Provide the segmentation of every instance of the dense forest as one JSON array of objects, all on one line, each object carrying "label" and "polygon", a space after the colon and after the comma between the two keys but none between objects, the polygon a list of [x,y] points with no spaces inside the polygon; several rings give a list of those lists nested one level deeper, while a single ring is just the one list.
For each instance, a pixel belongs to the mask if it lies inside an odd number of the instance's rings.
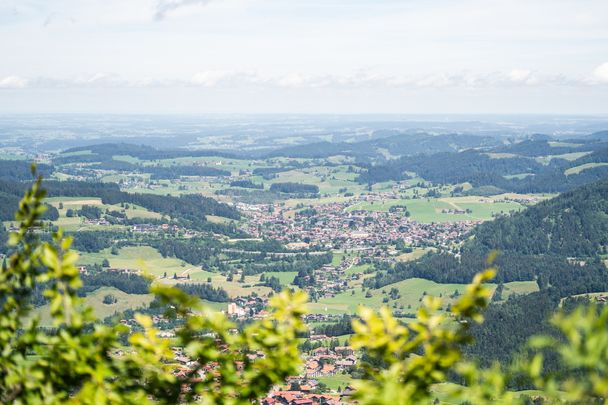
[{"label": "dense forest", "polygon": [[216,302],[229,302],[229,297],[226,291],[219,287],[216,288],[209,284],[190,284],[192,283],[184,284],[181,283],[174,285],[179,288],[185,292],[191,295],[196,296],[204,300]]},{"label": "dense forest", "polygon": [[217,254],[222,246],[220,242],[212,238],[192,238],[187,240],[177,239],[166,239],[152,240],[147,243],[157,249],[163,257],[175,257],[191,264],[196,265],[200,265],[204,263],[209,259]]},{"label": "dense forest", "polygon": [[121,240],[125,241],[128,239],[128,235],[124,232],[116,231],[100,231],[81,231],[74,233],[67,233],[74,236],[73,247],[82,252],[98,252],[101,250],[115,246],[121,246],[117,242]]},{"label": "dense forest", "polygon": [[524,254],[549,254],[570,257],[582,257],[605,253],[608,246],[608,178],[562,194],[556,198],[539,203],[535,206],[509,217],[504,217],[483,224],[475,230],[475,239],[471,244],[471,249],[496,249]]},{"label": "dense forest", "polygon": [[[108,271],[98,264],[89,266],[89,272],[80,276],[83,285],[78,291],[78,296],[84,296],[102,287],[113,287],[128,294],[148,294],[151,284],[150,280],[137,274],[115,271]],[[50,286],[45,283],[36,286],[30,298],[30,303],[36,307],[48,304],[48,300],[43,291]]]},{"label": "dense forest", "polygon": [[251,180],[235,180],[230,182],[230,186],[233,187],[237,187],[255,189],[264,189],[264,185],[260,183],[260,184],[252,182]]},{"label": "dense forest", "polygon": [[[24,181],[32,179],[31,168],[31,162],[24,160],[0,160],[0,180],[17,181]],[[45,164],[39,164],[37,167],[38,173],[46,177],[48,177],[54,170],[53,166]]]},{"label": "dense forest", "polygon": [[273,192],[295,194],[318,194],[319,190],[319,186],[301,183],[286,182],[284,183],[275,183],[270,186],[270,191]]},{"label": "dense forest", "polygon": [[[473,343],[464,347],[466,353],[480,361],[481,365],[488,366],[498,360],[501,364],[508,365],[518,357],[525,354],[525,344],[530,336],[541,334],[555,334],[555,330],[549,323],[550,316],[556,311],[560,302],[559,294],[551,291],[545,291],[524,295],[511,297],[505,302],[491,304],[484,313],[484,323],[480,325],[473,325],[472,329]],[[525,381],[515,381],[511,383],[512,389],[527,389],[529,383]],[[556,364],[551,364],[552,368],[556,368]],[[552,358],[545,361],[552,362]]]},{"label": "dense forest", "polygon": [[103,162],[112,160],[114,156],[123,156],[127,155],[133,157],[143,160],[150,160],[173,159],[183,157],[197,157],[214,156],[230,158],[235,157],[234,153],[212,150],[188,150],[168,149],[160,150],[149,146],[124,143],[106,143],[72,148],[65,150],[64,155],[57,157],[54,161],[61,164],[87,161],[90,162]]},{"label": "dense forest", "polygon": [[117,271],[97,270],[81,276],[84,287],[79,291],[86,293],[101,287],[106,286],[114,287],[128,294],[148,294],[149,292],[151,281],[146,278],[136,274],[121,272]]},{"label": "dense forest", "polygon": [[3,224],[0,223],[0,253],[6,253],[7,248],[6,243],[8,239],[8,234]]},{"label": "dense forest", "polygon": [[[198,230],[208,230],[219,233],[236,231],[225,226],[208,223],[205,215],[215,215],[237,220],[241,218],[239,212],[234,208],[210,198],[197,195],[183,195],[178,197],[165,195],[141,194],[120,191],[119,186],[113,183],[96,183],[76,181],[46,181],[45,185],[49,196],[54,197],[60,196],[67,197],[89,197],[93,196],[101,198],[104,204],[118,204],[122,203],[135,204],[170,217],[187,227]],[[11,220],[20,199],[27,185],[23,183],[4,181],[0,181],[0,220]],[[45,218],[54,220],[58,218],[58,211],[49,205]]]},{"label": "dense forest", "polygon": [[230,176],[230,172],[225,170],[207,166],[193,165],[188,166],[184,165],[177,166],[143,166],[141,171],[151,174],[151,179],[175,179],[181,176]]},{"label": "dense forest", "polygon": [[268,156],[282,156],[294,158],[325,158],[338,155],[354,156],[361,161],[382,158],[383,154],[377,150],[381,149],[395,156],[409,156],[419,154],[428,154],[459,151],[465,149],[496,146],[500,144],[496,138],[461,134],[430,135],[426,134],[406,134],[396,131],[388,136],[384,136],[369,140],[351,143],[343,142],[334,143],[328,142],[320,142],[309,144],[285,147],[269,153]]},{"label": "dense forest", "polygon": [[[14,214],[25,189],[26,185],[18,182],[10,181],[0,180],[0,221],[7,221],[14,220]],[[55,220],[59,218],[59,214],[56,208],[46,203],[47,210],[44,215],[44,219],[51,220]],[[28,179],[31,179],[31,172],[30,174]]]}]

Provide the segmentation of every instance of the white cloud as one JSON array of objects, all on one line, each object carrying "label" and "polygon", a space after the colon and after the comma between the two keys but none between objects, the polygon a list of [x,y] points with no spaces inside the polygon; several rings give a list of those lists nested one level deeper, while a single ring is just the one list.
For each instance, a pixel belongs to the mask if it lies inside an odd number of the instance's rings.
[{"label": "white cloud", "polygon": [[158,0],[155,10],[154,18],[158,21],[162,20],[177,9],[188,6],[196,6],[194,5],[203,6],[208,4],[213,0]]},{"label": "white cloud", "polygon": [[608,62],[596,68],[592,77],[577,77],[560,74],[544,74],[525,69],[515,69],[507,71],[481,72],[434,72],[426,74],[387,74],[372,70],[359,70],[352,73],[334,74],[336,73],[313,74],[297,71],[273,74],[263,74],[255,70],[224,70],[220,69],[200,71],[188,78],[178,77],[164,78],[144,77],[130,78],[114,73],[99,73],[62,78],[52,77],[41,77],[23,78],[16,76],[10,76],[0,79],[0,88],[145,88],[166,87],[242,88],[249,87],[307,89],[315,88],[342,89],[444,89],[451,88],[490,89],[520,87],[586,87],[600,83],[608,83]]},{"label": "white cloud", "polygon": [[16,89],[25,88],[28,84],[28,80],[25,79],[17,76],[6,76],[8,77],[0,78],[0,89]]},{"label": "white cloud", "polygon": [[206,87],[227,86],[238,86],[252,84],[263,84],[268,80],[255,72],[249,71],[214,70],[209,70],[207,71],[202,71],[197,73],[188,81],[183,82],[178,80],[177,82],[183,85],[190,85]]},{"label": "white cloud", "polygon": [[508,75],[510,80],[513,82],[518,83],[525,83],[530,77],[532,73],[530,70],[522,69],[513,69]]},{"label": "white cloud", "polygon": [[594,70],[593,75],[596,80],[602,83],[608,83],[608,62],[607,62],[600,65]]}]

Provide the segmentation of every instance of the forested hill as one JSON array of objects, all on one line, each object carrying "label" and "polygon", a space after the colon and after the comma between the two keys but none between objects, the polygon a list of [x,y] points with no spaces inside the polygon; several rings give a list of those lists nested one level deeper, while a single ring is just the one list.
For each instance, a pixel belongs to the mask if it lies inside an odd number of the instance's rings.
[{"label": "forested hill", "polygon": [[576,189],[514,215],[483,224],[474,230],[472,239],[464,245],[459,255],[448,253],[429,254],[417,262],[399,263],[393,267],[379,270],[375,277],[366,281],[367,286],[377,288],[398,281],[414,277],[426,278],[439,282],[465,283],[470,281],[473,275],[483,267],[488,254],[493,248],[501,251],[496,263],[499,269],[497,282],[536,280],[541,289],[548,288],[557,289],[560,296],[599,291],[608,291],[608,273],[598,254],[606,252],[608,241],[608,178]]},{"label": "forested hill", "polygon": [[[13,181],[31,180],[32,176],[31,171],[31,162],[23,160],[0,160],[0,180]],[[53,167],[46,164],[38,164],[37,167],[38,173],[44,176],[49,176],[53,171]]]},{"label": "forested hill", "polygon": [[171,216],[180,215],[194,218],[207,215],[216,215],[239,220],[240,214],[236,209],[211,198],[193,194],[189,195],[176,196],[132,193],[121,191],[116,183],[92,183],[76,181],[45,181],[45,187],[48,191],[49,196],[93,196],[100,197],[104,203],[115,204],[123,202],[137,204],[153,211]]},{"label": "forested hill", "polygon": [[[605,252],[608,241],[608,178],[582,187],[540,204],[512,217],[483,224],[475,232],[476,238],[468,247],[485,253],[491,248],[501,249],[499,274],[516,277],[518,271],[525,272],[535,268],[536,272],[527,276],[535,276],[541,291],[529,295],[513,296],[504,302],[500,302],[500,292],[497,301],[486,310],[484,325],[474,325],[471,331],[474,338],[474,344],[466,348],[466,352],[486,366],[498,361],[505,364],[525,354],[525,343],[531,335],[556,333],[548,321],[557,308],[567,309],[571,300],[568,296],[580,293],[608,291],[607,271],[596,254]],[[556,371],[561,369],[561,364],[549,357],[544,362],[548,370]],[[529,388],[525,382],[511,382],[513,390]],[[482,256],[464,252],[463,257],[480,257]]]},{"label": "forested hill", "polygon": [[472,149],[461,151],[449,151],[431,154],[418,154],[391,160],[359,165],[364,169],[358,177],[357,182],[370,184],[387,181],[399,181],[409,178],[408,172],[413,172],[428,181],[441,184],[454,184],[467,182],[476,187],[492,186],[498,194],[505,192],[531,193],[540,192],[563,192],[608,176],[608,142],[600,140],[574,140],[570,142],[561,142],[531,139],[519,143],[492,148]]},{"label": "forested hill", "polygon": [[[525,353],[525,343],[530,336],[541,333],[551,333],[553,330],[548,320],[563,302],[567,304],[571,296],[582,294],[608,291],[608,271],[599,254],[605,253],[608,242],[608,177],[600,181],[584,186],[532,207],[523,212],[491,222],[485,223],[474,230],[472,237],[456,256],[452,253],[432,253],[415,262],[399,263],[394,266],[380,265],[375,277],[365,280],[364,285],[370,288],[381,288],[389,284],[409,278],[425,278],[441,283],[468,283],[476,273],[486,267],[486,259],[492,249],[499,249],[500,253],[495,263],[498,270],[495,281],[499,283],[493,302],[485,313],[485,322],[481,325],[474,325],[471,332],[475,342],[466,348],[467,354],[474,357],[485,366],[497,361],[506,364]],[[502,288],[500,284],[512,281],[536,281],[540,291],[525,295],[513,295],[504,301],[501,295]],[[512,389],[524,389],[528,387],[525,381],[511,381]],[[548,358],[546,366],[551,370],[558,370],[560,366]]]},{"label": "forested hill", "polygon": [[[119,185],[112,183],[96,183],[76,181],[45,181],[44,186],[50,197],[98,197],[106,204],[115,204],[124,203],[135,204],[177,220],[180,224],[192,229],[212,231],[218,233],[234,232],[233,229],[206,221],[206,215],[215,215],[237,220],[241,217],[237,209],[208,197],[193,194],[178,196],[129,193],[120,190]],[[0,181],[0,220],[13,220],[13,214],[23,193],[27,187],[27,183]],[[56,217],[56,209],[49,207],[49,213]]]},{"label": "forested hill", "polygon": [[494,221],[484,223],[475,230],[475,240],[470,244],[477,248],[487,249],[497,249],[505,253],[512,252],[523,254],[548,254],[572,257],[582,257],[605,253],[608,246],[608,178],[599,181],[565,193],[556,198],[542,202],[533,207],[509,217],[500,218]]},{"label": "forested hill", "polygon": [[62,155],[54,159],[58,163],[67,163],[88,161],[89,162],[102,162],[111,160],[115,155],[126,155],[145,160],[170,159],[185,157],[219,156],[224,157],[235,157],[234,153],[212,150],[188,150],[174,149],[160,150],[149,146],[124,143],[106,143],[72,148],[65,150]]},{"label": "forested hill", "polygon": [[270,152],[268,157],[281,156],[296,158],[320,158],[338,155],[346,155],[361,158],[380,157],[387,153],[394,156],[409,156],[419,154],[429,154],[452,151],[451,152],[472,148],[497,146],[501,144],[496,138],[472,135],[458,134],[452,134],[432,135],[424,133],[416,134],[408,134],[398,133],[391,136],[351,143],[345,142],[334,143],[328,142],[320,142],[286,147]]},{"label": "forested hill", "polygon": [[[26,184],[21,182],[4,180],[0,178],[0,221],[4,221],[13,220],[15,212],[26,188]],[[52,220],[58,219],[59,215],[57,209],[50,205],[46,204],[47,210],[42,218]],[[31,179],[31,171],[29,175]],[[0,243],[2,238],[0,236]]]}]

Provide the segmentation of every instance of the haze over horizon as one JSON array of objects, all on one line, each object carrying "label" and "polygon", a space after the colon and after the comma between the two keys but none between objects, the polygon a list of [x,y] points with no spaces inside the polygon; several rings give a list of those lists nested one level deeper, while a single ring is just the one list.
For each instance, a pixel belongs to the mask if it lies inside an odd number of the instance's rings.
[{"label": "haze over horizon", "polygon": [[349,2],[312,0],[305,2],[269,0],[195,0],[73,1],[7,0],[0,2],[0,44],[0,113],[339,113],[478,114],[483,113],[606,114],[608,102],[608,2],[596,0],[484,1],[479,0],[447,1],[358,0]]}]

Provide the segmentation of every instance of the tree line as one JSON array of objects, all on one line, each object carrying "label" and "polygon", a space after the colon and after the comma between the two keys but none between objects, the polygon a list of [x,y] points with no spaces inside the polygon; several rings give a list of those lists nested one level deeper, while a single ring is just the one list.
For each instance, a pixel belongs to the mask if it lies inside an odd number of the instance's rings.
[{"label": "tree line", "polygon": [[272,192],[284,193],[293,194],[318,194],[319,190],[318,186],[309,184],[289,182],[283,183],[274,183],[271,185],[269,190]]}]

